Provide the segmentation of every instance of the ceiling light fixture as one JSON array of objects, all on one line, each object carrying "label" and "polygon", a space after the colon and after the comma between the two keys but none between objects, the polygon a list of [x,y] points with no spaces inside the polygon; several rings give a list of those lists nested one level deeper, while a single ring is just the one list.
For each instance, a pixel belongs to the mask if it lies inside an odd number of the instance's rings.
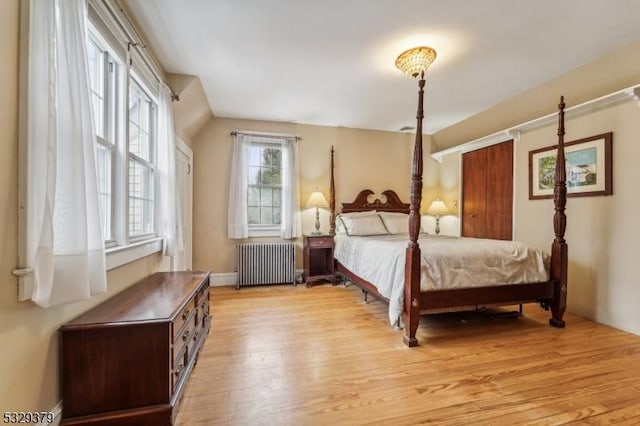
[{"label": "ceiling light fixture", "polygon": [[423,78],[424,74],[436,57],[436,52],[433,48],[425,46],[413,48],[400,54],[396,60],[395,65],[399,69],[404,73],[415,78],[419,75]]}]

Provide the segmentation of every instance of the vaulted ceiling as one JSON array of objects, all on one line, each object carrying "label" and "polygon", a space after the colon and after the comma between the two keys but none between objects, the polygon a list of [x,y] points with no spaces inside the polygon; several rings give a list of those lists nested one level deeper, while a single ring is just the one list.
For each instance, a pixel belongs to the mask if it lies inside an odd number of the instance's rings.
[{"label": "vaulted ceiling", "polygon": [[199,76],[214,116],[397,131],[403,127],[415,125],[417,83],[400,73],[394,65],[397,55],[408,48],[426,44],[436,49],[438,58],[427,72],[424,133],[434,133],[615,50],[640,38],[640,0],[535,0],[327,0],[317,1],[295,0],[125,0],[124,4],[140,26],[166,72]]}]

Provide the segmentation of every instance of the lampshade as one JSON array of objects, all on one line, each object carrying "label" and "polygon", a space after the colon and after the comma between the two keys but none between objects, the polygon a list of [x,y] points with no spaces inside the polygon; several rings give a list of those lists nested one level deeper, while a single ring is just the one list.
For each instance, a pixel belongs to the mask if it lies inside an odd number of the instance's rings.
[{"label": "lampshade", "polygon": [[445,215],[450,213],[443,201],[438,198],[431,203],[427,211],[427,214],[432,215]]},{"label": "lampshade", "polygon": [[434,49],[430,47],[422,46],[407,50],[399,55],[395,63],[396,67],[406,74],[415,77],[427,70],[436,57],[436,53]]},{"label": "lampshade", "polygon": [[322,192],[318,191],[314,191],[310,196],[306,205],[306,207],[322,207],[324,208],[329,207],[328,203]]}]

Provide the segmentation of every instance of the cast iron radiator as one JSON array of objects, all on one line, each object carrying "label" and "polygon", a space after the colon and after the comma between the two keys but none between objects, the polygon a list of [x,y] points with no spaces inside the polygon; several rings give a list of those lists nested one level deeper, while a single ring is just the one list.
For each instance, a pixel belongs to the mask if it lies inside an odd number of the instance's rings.
[{"label": "cast iron radiator", "polygon": [[281,284],[290,283],[295,285],[295,243],[242,243],[237,245],[238,257],[238,277],[236,289],[245,286],[272,284]]}]

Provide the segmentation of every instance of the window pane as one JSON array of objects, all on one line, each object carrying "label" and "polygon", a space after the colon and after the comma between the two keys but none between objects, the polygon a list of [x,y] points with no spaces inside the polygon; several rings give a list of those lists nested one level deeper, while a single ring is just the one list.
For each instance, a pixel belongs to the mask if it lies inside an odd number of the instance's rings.
[{"label": "window pane", "polygon": [[248,170],[249,181],[248,208],[249,224],[254,225],[276,225],[280,224],[281,218],[281,199],[282,195],[281,184],[281,162],[282,154],[281,149],[278,145],[264,144],[260,145],[256,144],[251,147]]},{"label": "window pane", "polygon": [[260,212],[260,217],[261,223],[265,225],[272,224],[273,224],[272,208],[262,208]]},{"label": "window pane", "polygon": [[281,169],[279,168],[273,168],[269,170],[270,178],[270,183],[273,185],[281,185]]},{"label": "window pane", "polygon": [[152,101],[135,81],[131,79],[129,102],[129,152],[134,154],[147,161],[152,162],[151,128],[152,124],[152,114],[155,110],[152,106]]},{"label": "window pane", "polygon": [[251,166],[260,166],[261,162],[261,151],[260,147],[253,146],[250,151],[249,164]]},{"label": "window pane", "polygon": [[140,100],[139,91],[136,84],[131,84],[129,94],[129,122],[137,125],[139,122],[139,106]]},{"label": "window pane", "polygon": [[266,185],[270,185],[272,184],[274,179],[273,176],[273,172],[271,168],[269,167],[261,167],[260,170],[260,183]]},{"label": "window pane", "polygon": [[132,236],[153,233],[154,189],[154,174],[152,169],[134,159],[130,159],[129,164],[129,234]]},{"label": "window pane", "polygon": [[273,205],[272,200],[272,190],[269,188],[262,188],[260,192],[260,205],[263,206],[267,206],[271,207]]},{"label": "window pane", "polygon": [[97,149],[98,190],[100,198],[103,222],[103,237],[105,241],[112,239],[111,224],[111,216],[112,212],[111,201],[111,150],[101,144],[98,144]]},{"label": "window pane", "polygon": [[248,206],[257,206],[259,205],[260,195],[260,188],[250,187],[248,189]]},{"label": "window pane", "polygon": [[260,171],[260,167],[254,167],[250,166],[249,169],[248,184],[251,185],[256,185],[261,182],[260,181],[260,175],[261,175]]},{"label": "window pane", "polygon": [[281,197],[282,199],[281,189],[277,188],[276,188],[274,189],[273,190],[273,206],[280,207],[281,205]]},{"label": "window pane", "polygon": [[272,156],[271,165],[273,167],[280,169],[281,167],[281,159],[282,153],[281,149],[272,149],[271,156]]},{"label": "window pane", "polygon": [[253,225],[261,224],[260,223],[260,208],[258,207],[249,207],[248,210],[248,224]]},{"label": "window pane", "polygon": [[278,208],[273,207],[273,223],[276,224],[281,224],[281,210],[278,206]]},{"label": "window pane", "polygon": [[104,58],[105,52],[96,44],[92,40],[88,40],[88,52],[90,85],[93,117],[96,128],[96,134],[101,137],[105,138],[105,125],[104,121],[105,113],[105,87],[106,83],[105,79]]},{"label": "window pane", "polygon": [[96,131],[96,135],[105,138],[104,107],[104,100],[100,98],[94,93],[92,93],[91,96],[93,116],[94,116],[94,123]]}]

